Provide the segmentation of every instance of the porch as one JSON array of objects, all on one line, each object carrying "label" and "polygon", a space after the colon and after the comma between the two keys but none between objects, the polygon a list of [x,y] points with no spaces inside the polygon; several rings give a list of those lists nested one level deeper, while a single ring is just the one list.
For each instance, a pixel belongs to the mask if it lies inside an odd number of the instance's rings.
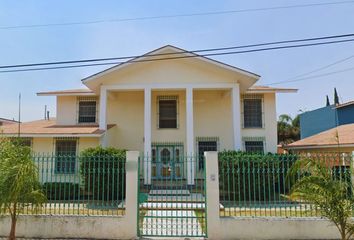
[{"label": "porch", "polygon": [[107,132],[101,139],[101,146],[111,146],[126,149],[137,149],[144,153],[146,160],[140,168],[144,170],[144,185],[159,185],[159,181],[174,179],[188,185],[194,185],[203,170],[201,160],[194,162],[188,160],[189,156],[196,160],[203,156],[203,151],[217,151],[223,149],[229,149],[242,150],[240,89],[238,84],[225,83],[226,84],[185,84],[121,85],[105,85],[101,86],[99,102],[100,107],[99,118],[99,125],[101,130],[105,130],[107,124],[116,124],[116,128]]}]

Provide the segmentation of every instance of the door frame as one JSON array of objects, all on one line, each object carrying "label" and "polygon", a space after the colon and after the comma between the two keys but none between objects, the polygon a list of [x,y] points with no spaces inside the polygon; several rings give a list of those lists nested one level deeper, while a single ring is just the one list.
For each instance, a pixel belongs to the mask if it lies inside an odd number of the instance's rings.
[{"label": "door frame", "polygon": [[[155,170],[155,176],[152,176],[152,179],[157,180],[175,179],[179,179],[183,178],[184,174],[184,162],[183,143],[154,143],[151,148],[152,150],[152,166]],[[161,170],[166,164],[161,161],[161,157],[160,152],[161,152],[163,148],[167,148],[172,151],[172,156],[170,160],[171,175],[166,177],[162,176],[161,171]],[[179,176],[175,173],[178,166],[180,170]],[[179,156],[177,156],[177,149],[179,152]]]}]

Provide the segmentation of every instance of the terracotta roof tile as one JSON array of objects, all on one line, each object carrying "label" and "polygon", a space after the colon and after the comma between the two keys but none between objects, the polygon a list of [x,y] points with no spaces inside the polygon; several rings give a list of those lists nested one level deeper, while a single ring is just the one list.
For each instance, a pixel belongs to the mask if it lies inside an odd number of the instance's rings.
[{"label": "terracotta roof tile", "polygon": [[[52,135],[98,135],[96,136],[102,135],[105,131],[99,129],[99,127],[97,124],[91,125],[61,125],[57,125],[55,119],[48,120],[41,120],[29,122],[21,123],[21,134],[30,135],[47,135],[45,134]],[[18,134],[18,124],[11,124],[13,125],[8,125],[0,127],[0,133],[7,135]],[[108,125],[108,129],[113,127],[116,125]]]},{"label": "terracotta roof tile", "polygon": [[260,91],[269,91],[278,92],[276,91],[281,92],[295,92],[299,89],[291,88],[276,88],[268,86],[264,86],[257,85],[250,87],[247,91],[255,92]]},{"label": "terracotta roof tile", "polygon": [[317,134],[300,140],[290,144],[285,147],[289,148],[293,148],[321,146],[331,146],[331,145],[335,146],[339,144],[340,145],[345,145],[354,144],[354,124],[345,124],[347,125],[342,125]]}]

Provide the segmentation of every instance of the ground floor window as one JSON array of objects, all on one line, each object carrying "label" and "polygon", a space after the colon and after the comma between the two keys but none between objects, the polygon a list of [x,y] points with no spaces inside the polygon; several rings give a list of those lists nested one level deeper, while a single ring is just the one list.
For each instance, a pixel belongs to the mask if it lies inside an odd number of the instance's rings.
[{"label": "ground floor window", "polygon": [[198,158],[198,168],[199,170],[203,170],[204,168],[204,152],[209,151],[218,151],[218,138],[214,137],[209,137],[211,138],[205,137],[200,137],[198,138],[197,139]]},{"label": "ground floor window", "polygon": [[55,169],[56,173],[60,173],[69,174],[75,173],[76,167],[76,157],[78,140],[76,139],[69,138],[67,139],[64,138],[60,139],[56,139],[55,142],[55,150],[56,158]]},{"label": "ground floor window", "polygon": [[243,139],[244,145],[244,150],[247,152],[260,153],[264,153],[264,148],[265,150],[264,143],[265,142],[263,138],[251,137],[249,138],[245,138]]},{"label": "ground floor window", "polygon": [[22,137],[18,138],[11,138],[11,141],[13,141],[13,143],[16,143],[20,145],[21,146],[30,147],[30,148],[32,147],[33,139],[34,138],[28,137]]}]

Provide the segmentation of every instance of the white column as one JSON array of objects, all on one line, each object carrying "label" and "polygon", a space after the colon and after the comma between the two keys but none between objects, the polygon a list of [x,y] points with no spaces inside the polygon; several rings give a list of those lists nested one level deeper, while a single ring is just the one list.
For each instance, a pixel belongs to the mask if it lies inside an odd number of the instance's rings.
[{"label": "white column", "polygon": [[138,198],[137,194],[138,190],[138,178],[139,174],[138,171],[138,167],[139,151],[127,151],[126,154],[126,212],[125,217],[127,218],[127,222],[132,223],[127,225],[127,229],[125,230],[130,238],[135,239],[137,231],[137,224],[133,224],[137,222],[137,216]]},{"label": "white column", "polygon": [[206,175],[205,177],[206,185],[206,202],[207,206],[206,208],[207,212],[206,217],[207,215],[207,219],[208,239],[221,239],[218,231],[220,227],[220,216],[219,210],[220,206],[219,199],[219,183],[218,160],[218,152],[204,152],[205,159]]},{"label": "white column", "polygon": [[186,88],[186,139],[187,167],[187,181],[188,185],[192,185],[194,184],[195,162],[195,158],[194,160],[195,155],[194,144],[194,127],[193,106],[193,88],[189,87],[190,88]]},{"label": "white column", "polygon": [[[107,113],[107,89],[101,86],[100,92],[99,111],[99,129],[102,130],[107,131],[107,119],[106,121]],[[100,143],[102,147],[107,147],[107,134],[106,132],[101,136],[100,141]]]},{"label": "white column", "polygon": [[144,184],[151,184],[151,132],[151,88],[145,88],[144,91],[144,155],[149,157],[144,157],[143,162],[144,160]]},{"label": "white column", "polygon": [[240,99],[240,95],[239,84],[235,84],[235,86],[231,89],[232,107],[232,113],[233,129],[234,149],[235,150],[240,150],[242,149],[241,126],[241,114]]}]

